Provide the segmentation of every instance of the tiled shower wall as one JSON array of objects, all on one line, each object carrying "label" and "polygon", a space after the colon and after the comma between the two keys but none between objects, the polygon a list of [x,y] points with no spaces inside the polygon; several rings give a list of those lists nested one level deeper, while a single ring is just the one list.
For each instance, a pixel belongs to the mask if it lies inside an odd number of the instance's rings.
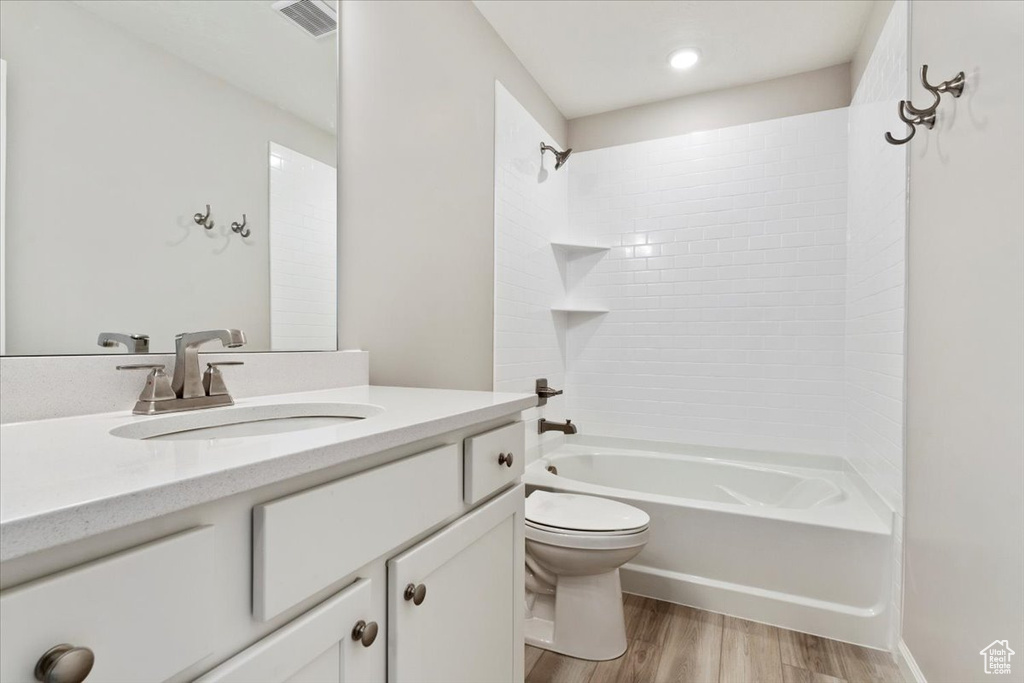
[{"label": "tiled shower wall", "polygon": [[904,352],[907,154],[906,147],[894,147],[883,141],[882,132],[891,129],[894,103],[907,97],[908,6],[906,0],[897,0],[891,10],[849,109],[849,178],[846,359],[847,373],[848,457],[852,465],[895,511],[892,632],[898,635],[901,612],[903,485],[903,436]]},{"label": "tiled shower wall", "polygon": [[[565,381],[565,322],[550,310],[552,305],[563,297],[563,282],[556,254],[550,243],[565,228],[568,197],[567,174],[554,172],[550,154],[542,162],[539,146],[541,140],[555,142],[529,114],[500,84],[496,84],[495,131],[495,308],[494,385],[495,391],[532,392],[536,378],[546,377],[552,387],[563,388]],[[527,447],[536,446],[541,439],[532,425],[542,415],[555,419],[565,419],[565,397],[554,397],[542,408],[525,411],[524,418],[531,428],[527,429]],[[556,433],[544,435],[544,441],[558,437]]]},{"label": "tiled shower wall", "polygon": [[571,234],[613,246],[606,258],[596,261],[575,290],[577,298],[608,306],[610,312],[599,318],[581,320],[569,330],[568,360],[571,414],[585,433],[731,447],[843,455],[846,438],[844,344],[846,235],[847,111],[841,109],[575,154],[568,163]]},{"label": "tiled shower wall", "polygon": [[894,103],[907,97],[906,2],[895,3],[851,104],[849,150],[850,167],[846,361],[848,376],[850,459],[853,465],[895,510],[902,510],[903,376],[907,157],[905,147],[893,147],[883,140],[881,132],[891,128]]}]

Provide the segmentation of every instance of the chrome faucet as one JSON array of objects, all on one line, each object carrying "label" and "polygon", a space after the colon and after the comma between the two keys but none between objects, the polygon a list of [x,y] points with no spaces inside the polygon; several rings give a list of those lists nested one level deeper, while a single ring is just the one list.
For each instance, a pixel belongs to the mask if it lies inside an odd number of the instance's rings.
[{"label": "chrome faucet", "polygon": [[206,342],[219,341],[227,348],[236,348],[246,344],[245,335],[240,329],[225,329],[180,334],[176,336],[176,357],[172,380],[164,372],[164,365],[144,364],[116,366],[118,370],[128,370],[145,369],[150,370],[145,386],[132,413],[148,415],[230,405],[234,402],[227,390],[219,366],[244,364],[239,361],[208,363],[206,372],[200,376],[198,348]]},{"label": "chrome faucet", "polygon": [[577,426],[571,423],[571,420],[567,419],[564,424],[550,421],[543,418],[538,420],[538,433],[543,434],[549,431],[559,431],[567,435],[577,434]]},{"label": "chrome faucet", "polygon": [[150,339],[148,335],[142,334],[126,334],[110,332],[101,332],[98,337],[97,343],[100,347],[107,348],[114,348],[119,344],[125,346],[128,353],[148,353]]},{"label": "chrome faucet", "polygon": [[246,343],[245,334],[239,329],[223,329],[179,334],[175,337],[176,356],[172,382],[172,389],[179,400],[206,396],[200,371],[198,356],[198,348],[205,343],[219,340],[226,348],[238,348]]}]

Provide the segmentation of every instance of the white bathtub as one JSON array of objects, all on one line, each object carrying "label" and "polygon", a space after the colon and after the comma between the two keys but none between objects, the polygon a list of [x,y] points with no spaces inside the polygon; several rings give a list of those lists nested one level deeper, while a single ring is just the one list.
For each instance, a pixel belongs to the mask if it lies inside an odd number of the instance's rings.
[{"label": "white bathtub", "polygon": [[[524,479],[530,487],[602,496],[629,503],[646,511],[651,516],[650,539],[644,551],[622,570],[623,589],[629,592],[886,650],[889,646],[888,615],[891,564],[892,514],[853,474],[843,471],[841,460],[788,454],[772,454],[571,436],[564,445],[544,454],[528,466]],[[546,469],[556,467],[557,476]]]}]

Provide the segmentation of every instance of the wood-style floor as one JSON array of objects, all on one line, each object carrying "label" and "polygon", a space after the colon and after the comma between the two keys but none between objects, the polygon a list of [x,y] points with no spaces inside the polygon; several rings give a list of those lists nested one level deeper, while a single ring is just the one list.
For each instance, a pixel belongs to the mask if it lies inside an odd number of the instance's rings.
[{"label": "wood-style floor", "polygon": [[626,629],[628,642],[626,653],[618,659],[604,662],[585,661],[526,646],[526,683],[874,683],[904,683],[899,670],[887,653],[713,613],[627,594],[625,598]]}]

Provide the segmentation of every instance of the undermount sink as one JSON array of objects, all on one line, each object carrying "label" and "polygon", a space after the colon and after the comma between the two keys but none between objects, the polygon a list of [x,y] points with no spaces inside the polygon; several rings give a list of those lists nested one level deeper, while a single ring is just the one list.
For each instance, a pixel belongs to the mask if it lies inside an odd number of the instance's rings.
[{"label": "undermount sink", "polygon": [[110,433],[117,437],[140,440],[157,440],[182,441],[256,437],[336,426],[360,421],[383,412],[383,407],[366,404],[327,403],[295,403],[251,406],[238,406],[197,411],[144,419],[112,429]]}]

